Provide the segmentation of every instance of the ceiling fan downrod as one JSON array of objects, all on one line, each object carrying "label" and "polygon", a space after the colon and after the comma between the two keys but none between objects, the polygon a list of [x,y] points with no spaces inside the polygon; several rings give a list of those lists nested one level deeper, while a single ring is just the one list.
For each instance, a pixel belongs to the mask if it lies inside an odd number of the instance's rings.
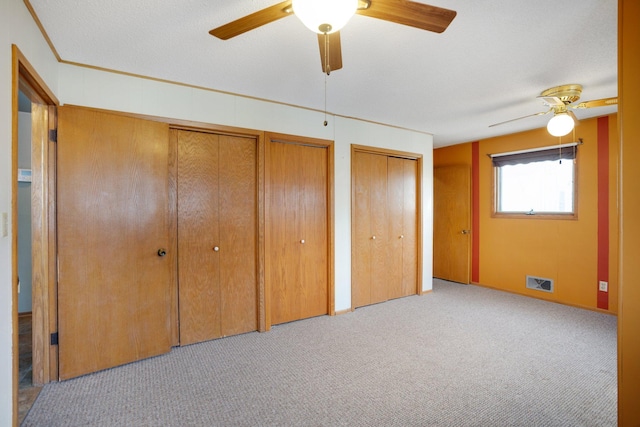
[{"label": "ceiling fan downrod", "polygon": [[328,123],[327,118],[327,78],[330,74],[331,68],[330,70],[329,55],[329,36],[327,32],[324,32],[325,46],[325,59],[324,57],[325,64],[325,68],[326,74],[325,74],[324,97],[324,111],[325,119],[323,125],[326,127]]},{"label": "ceiling fan downrod", "polygon": [[329,38],[328,32],[324,32],[325,48],[325,59],[324,57],[326,75],[330,75],[331,70],[330,66],[329,57],[329,51],[330,47]]}]

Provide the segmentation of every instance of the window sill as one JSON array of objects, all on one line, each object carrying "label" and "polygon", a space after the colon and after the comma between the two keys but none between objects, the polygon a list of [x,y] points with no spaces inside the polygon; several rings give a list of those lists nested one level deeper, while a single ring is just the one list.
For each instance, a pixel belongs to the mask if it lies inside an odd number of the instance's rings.
[{"label": "window sill", "polygon": [[575,213],[538,213],[530,214],[518,212],[511,213],[499,212],[493,212],[490,218],[513,219],[533,219],[556,220],[577,220],[579,216]]}]

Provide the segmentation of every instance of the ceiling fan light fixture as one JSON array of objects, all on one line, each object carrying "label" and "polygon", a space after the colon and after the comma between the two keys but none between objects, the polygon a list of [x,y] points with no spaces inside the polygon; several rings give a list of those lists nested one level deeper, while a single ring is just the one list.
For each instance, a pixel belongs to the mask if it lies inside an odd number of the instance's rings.
[{"label": "ceiling fan light fixture", "polygon": [[319,34],[331,34],[343,28],[349,20],[355,13],[358,6],[358,0],[293,0],[292,5],[294,13],[302,22],[306,27]]},{"label": "ceiling fan light fixture", "polygon": [[556,113],[549,121],[547,125],[547,129],[549,133],[553,136],[560,137],[566,135],[573,130],[575,124],[573,119],[566,113]]}]

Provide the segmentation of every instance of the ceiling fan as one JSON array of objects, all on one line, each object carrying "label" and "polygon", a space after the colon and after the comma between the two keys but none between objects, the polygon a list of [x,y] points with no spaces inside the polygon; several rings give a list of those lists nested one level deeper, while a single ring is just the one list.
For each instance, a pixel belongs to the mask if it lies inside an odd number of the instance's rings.
[{"label": "ceiling fan", "polygon": [[226,40],[290,15],[296,14],[306,26],[317,33],[323,70],[326,74],[342,68],[342,61],[340,37],[339,31],[354,13],[438,33],[442,33],[449,25],[456,15],[456,11],[407,0],[286,0],[211,30],[210,34],[222,40]]},{"label": "ceiling fan", "polygon": [[574,109],[583,109],[615,105],[619,102],[617,98],[607,98],[582,102],[575,104],[579,99],[582,91],[582,86],[578,84],[568,84],[551,88],[542,92],[537,98],[542,100],[544,104],[550,107],[547,111],[540,112],[494,124],[488,127],[493,127],[534,116],[545,115],[553,112],[553,116],[549,121],[547,125],[547,129],[552,136],[563,136],[568,134],[573,128],[578,119],[572,111]]}]

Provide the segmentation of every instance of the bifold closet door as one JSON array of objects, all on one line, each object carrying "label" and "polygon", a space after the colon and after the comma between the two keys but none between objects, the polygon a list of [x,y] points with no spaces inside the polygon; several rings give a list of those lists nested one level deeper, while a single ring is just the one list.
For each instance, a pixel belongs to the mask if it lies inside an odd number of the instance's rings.
[{"label": "bifold closet door", "polygon": [[328,174],[327,165],[328,159],[327,148],[271,141],[269,145],[269,219],[268,223],[269,241],[267,251],[268,278],[270,289],[270,308],[271,324],[277,324],[327,314],[328,310],[328,261],[327,180]]},{"label": "bifold closet door", "polygon": [[73,107],[58,107],[57,183],[57,228],[59,267],[58,299],[59,379],[66,379],[169,352],[171,346],[171,293],[173,282],[167,252],[169,248],[168,179],[169,128],[166,124]]},{"label": "bifold closet door", "polygon": [[352,221],[352,304],[355,308],[417,293],[418,262],[417,258],[418,226],[417,196],[418,172],[418,164],[417,160],[359,151],[354,151],[352,162],[353,171],[352,192],[353,208]]},{"label": "bifold closet door", "polygon": [[257,330],[256,232],[256,139],[197,132],[172,130],[172,138],[176,139],[177,149],[178,278],[179,296],[180,344],[183,345],[250,331]]}]

